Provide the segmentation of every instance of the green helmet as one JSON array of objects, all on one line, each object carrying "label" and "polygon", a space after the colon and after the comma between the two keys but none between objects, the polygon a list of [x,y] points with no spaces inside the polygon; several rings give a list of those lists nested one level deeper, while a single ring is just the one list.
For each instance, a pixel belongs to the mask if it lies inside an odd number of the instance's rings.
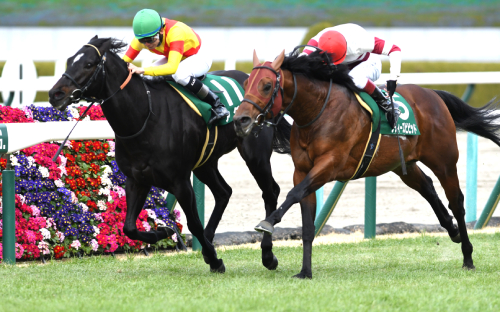
[{"label": "green helmet", "polygon": [[136,38],[140,39],[153,36],[157,34],[160,30],[162,25],[162,21],[161,17],[157,11],[150,9],[143,9],[138,12],[135,16],[133,22],[133,30]]}]

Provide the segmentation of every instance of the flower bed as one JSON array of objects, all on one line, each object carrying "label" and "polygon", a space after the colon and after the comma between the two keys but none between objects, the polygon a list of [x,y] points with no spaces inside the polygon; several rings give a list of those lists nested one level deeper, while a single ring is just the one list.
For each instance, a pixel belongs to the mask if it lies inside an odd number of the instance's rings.
[{"label": "flower bed", "polygon": [[[15,174],[16,259],[36,259],[42,256],[58,259],[77,255],[99,253],[111,253],[118,250],[129,251],[137,251],[145,247],[142,242],[129,239],[123,232],[123,227],[127,210],[124,186],[126,178],[119,169],[114,159],[114,140],[94,140],[90,141],[68,141],[57,160],[53,163],[52,158],[61,144],[56,142],[39,144],[12,154],[10,158]],[[148,195],[145,205],[136,222],[139,231],[146,231],[161,226],[177,224],[178,228],[182,230],[179,211],[170,212],[166,206],[166,192],[154,186]],[[38,107],[31,105],[20,109],[0,106],[0,123],[61,121],[74,120],[80,117],[86,107],[71,108],[62,113],[50,107]],[[178,239],[175,234],[171,237],[160,241],[150,247],[160,249],[174,247]],[[86,119],[97,120],[106,120],[99,105],[90,109]],[[6,169],[7,159],[0,159],[0,167]],[[2,226],[0,217],[0,239],[2,236]],[[0,242],[0,259],[2,256],[2,246]]]}]

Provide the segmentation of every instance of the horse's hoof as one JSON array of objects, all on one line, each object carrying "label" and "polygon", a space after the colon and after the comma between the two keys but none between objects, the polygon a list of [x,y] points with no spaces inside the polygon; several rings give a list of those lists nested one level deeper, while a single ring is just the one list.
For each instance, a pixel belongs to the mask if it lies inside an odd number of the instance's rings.
[{"label": "horse's hoof", "polygon": [[475,270],[475,266],[472,264],[466,264],[464,263],[462,267],[463,269],[468,270]]},{"label": "horse's hoof", "polygon": [[225,273],[225,267],[223,262],[222,261],[221,259],[221,266],[220,264],[219,268],[215,269],[213,269],[211,267],[210,272],[215,273]]},{"label": "horse's hoof", "polygon": [[273,257],[272,261],[269,265],[265,266],[268,270],[276,270],[276,269],[278,266],[278,260],[276,256],[274,254]]},{"label": "horse's hoof", "polygon": [[259,232],[263,233],[267,233],[271,235],[274,231],[274,228],[272,224],[270,223],[264,220],[265,221],[261,221],[254,229]]},{"label": "horse's hoof", "polygon": [[304,279],[308,278],[306,279],[312,279],[312,274],[306,274],[302,272],[298,274],[293,276],[292,278]]},{"label": "horse's hoof", "polygon": [[453,242],[457,243],[461,243],[461,239],[460,232],[459,234],[453,237],[450,237]]}]

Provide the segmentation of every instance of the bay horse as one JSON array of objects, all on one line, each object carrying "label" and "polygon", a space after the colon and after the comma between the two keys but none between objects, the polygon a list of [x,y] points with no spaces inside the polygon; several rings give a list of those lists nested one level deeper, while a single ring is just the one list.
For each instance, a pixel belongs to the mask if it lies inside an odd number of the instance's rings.
[{"label": "bay horse", "polygon": [[[253,70],[244,85],[245,97],[233,119],[238,136],[246,137],[254,127],[283,109],[294,119],[290,141],[291,152],[295,169],[293,176],[294,185],[281,206],[257,226],[256,230],[272,235],[275,226],[292,205],[300,201],[303,229],[303,264],[300,273],[294,276],[298,278],[312,278],[311,257],[315,229],[314,224],[316,201],[315,191],[329,181],[348,181],[355,172],[365,149],[371,130],[371,117],[358,103],[354,93],[361,91],[353,83],[348,73],[349,69],[342,65],[335,67],[328,62],[319,50],[307,57],[300,57],[295,54],[285,57],[284,51],[272,62],[260,63],[254,50]],[[407,100],[414,112],[416,121],[421,134],[417,136],[399,136],[405,163],[408,169],[407,175],[403,174],[398,149],[398,138],[394,136],[382,136],[378,149],[364,177],[378,176],[391,171],[397,174],[406,185],[420,193],[430,204],[438,219],[454,242],[462,244],[463,268],[474,269],[472,257],[473,247],[469,239],[464,218],[464,197],[460,189],[456,165],[459,155],[456,138],[457,128],[488,138],[500,146],[499,130],[500,125],[495,123],[496,117],[489,113],[495,103],[491,102],[483,108],[473,108],[452,94],[409,84],[397,86],[397,91]],[[418,167],[418,160],[429,167],[439,180],[445,191],[449,206],[458,224],[458,229],[435,191],[432,180]]]},{"label": "bay horse", "polygon": [[[218,258],[212,243],[216,229],[233,191],[218,171],[218,158],[237,148],[262,191],[267,217],[275,210],[280,189],[272,176],[270,157],[273,150],[281,151],[279,142],[288,141],[291,126],[285,121],[276,130],[269,128],[263,129],[258,139],[255,135],[242,139],[237,137],[232,123],[219,127],[215,147],[208,161],[193,171],[197,178],[210,189],[215,199],[215,206],[205,231],[197,213],[195,195],[190,180],[191,173],[201,155],[207,135],[207,124],[185,102],[178,92],[165,81],[165,77],[149,80],[137,75],[131,75],[126,64],[117,53],[123,50],[128,44],[113,38],[100,38],[96,36],[67,60],[67,70],[49,92],[50,104],[61,111],[84,95],[101,101],[102,111],[116,135],[115,153],[117,165],[126,176],[126,191],[127,211],[123,231],[129,238],[152,244],[173,234],[172,230],[164,228],[147,231],[138,231],[136,221],[152,185],[174,194],[185,214],[189,230],[200,242],[204,259],[211,271],[223,273],[226,269],[222,260]],[[276,269],[278,262],[272,251],[272,236],[266,235],[262,243],[262,263],[269,269]],[[238,71],[222,71],[213,73],[232,77],[241,84],[249,75]]]}]

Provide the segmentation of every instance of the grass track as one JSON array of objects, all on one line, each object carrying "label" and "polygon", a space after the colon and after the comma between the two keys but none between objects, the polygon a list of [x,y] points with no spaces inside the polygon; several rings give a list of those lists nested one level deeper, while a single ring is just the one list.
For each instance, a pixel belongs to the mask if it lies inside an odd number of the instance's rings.
[{"label": "grass track", "polygon": [[52,262],[48,265],[0,266],[0,277],[2,281],[0,311],[230,311],[466,311],[498,311],[500,307],[498,292],[500,284],[500,234],[471,234],[476,271],[461,270],[462,256],[459,245],[453,243],[446,237],[423,235],[411,238],[366,240],[358,243],[316,245],[313,249],[313,280],[298,280],[289,278],[300,270],[302,247],[276,247],[275,251],[280,263],[277,271],[268,271],[260,263],[260,250],[247,248],[217,251],[225,262],[227,271],[224,275],[210,273],[199,253],[165,255],[159,254],[146,258],[129,257],[119,260],[109,257],[98,257]]}]

